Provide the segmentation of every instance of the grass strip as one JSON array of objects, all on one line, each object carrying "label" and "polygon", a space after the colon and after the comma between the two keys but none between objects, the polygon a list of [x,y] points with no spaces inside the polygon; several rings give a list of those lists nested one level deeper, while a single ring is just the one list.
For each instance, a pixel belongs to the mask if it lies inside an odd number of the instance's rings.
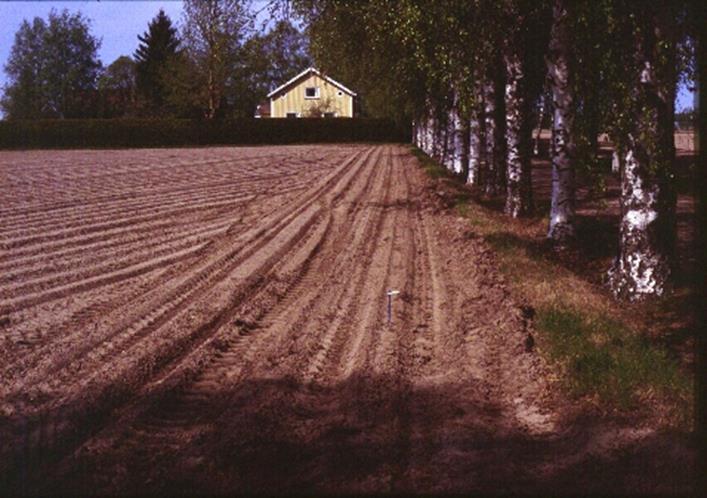
[{"label": "grass strip", "polygon": [[651,400],[656,401],[662,410],[664,421],[670,424],[687,424],[691,418],[693,385],[690,375],[680,369],[677,361],[669,356],[664,348],[646,339],[637,329],[619,303],[613,301],[606,290],[588,282],[553,259],[553,251],[539,249],[538,240],[547,225],[546,217],[515,220],[481,205],[474,201],[469,190],[450,173],[418,148],[411,148],[423,169],[456,200],[456,212],[469,221],[469,238],[483,238],[494,250],[500,270],[505,276],[513,294],[521,298],[535,311],[534,325],[539,352],[559,368],[567,392],[574,397],[583,398],[608,411],[633,410]]}]

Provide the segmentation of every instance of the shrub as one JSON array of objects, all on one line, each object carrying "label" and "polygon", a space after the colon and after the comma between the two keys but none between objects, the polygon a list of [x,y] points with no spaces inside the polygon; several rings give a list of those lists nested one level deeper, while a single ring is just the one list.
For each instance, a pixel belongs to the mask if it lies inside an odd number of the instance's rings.
[{"label": "shrub", "polygon": [[225,121],[206,121],[182,119],[115,119],[0,121],[0,149],[53,148],[161,147],[174,146],[231,145],[357,142],[406,142],[410,140],[409,126],[403,127],[389,120],[361,118],[306,118],[302,119],[248,119]]}]

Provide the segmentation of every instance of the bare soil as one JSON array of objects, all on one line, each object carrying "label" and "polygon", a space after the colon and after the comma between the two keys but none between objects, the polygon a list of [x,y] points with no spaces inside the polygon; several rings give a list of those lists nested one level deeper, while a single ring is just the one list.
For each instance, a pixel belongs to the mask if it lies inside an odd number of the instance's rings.
[{"label": "bare soil", "polygon": [[[0,358],[0,489],[15,493],[123,494],[505,492],[620,492],[687,493],[692,489],[694,450],[686,437],[633,421],[600,419],[561,398],[553,372],[527,342],[533,324],[507,290],[490,250],[443,202],[405,147],[341,145],[167,150],[0,152]],[[395,289],[391,322],[387,321],[386,290]]]}]

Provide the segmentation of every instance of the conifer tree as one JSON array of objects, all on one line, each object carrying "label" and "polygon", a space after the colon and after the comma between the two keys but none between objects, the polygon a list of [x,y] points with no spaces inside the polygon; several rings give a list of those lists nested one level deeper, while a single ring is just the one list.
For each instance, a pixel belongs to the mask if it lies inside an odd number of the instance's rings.
[{"label": "conifer tree", "polygon": [[137,89],[139,94],[153,112],[159,111],[164,107],[167,91],[163,76],[164,72],[177,53],[180,43],[177,32],[170,19],[162,9],[148,25],[148,31],[138,37],[140,44],[135,52],[134,57],[136,63],[137,83]]}]

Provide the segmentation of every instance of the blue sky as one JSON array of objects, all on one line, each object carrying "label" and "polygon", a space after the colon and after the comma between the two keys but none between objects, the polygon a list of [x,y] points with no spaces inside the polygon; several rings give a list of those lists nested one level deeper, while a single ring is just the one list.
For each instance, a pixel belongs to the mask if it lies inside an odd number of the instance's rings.
[{"label": "blue sky", "polygon": [[[38,16],[46,19],[52,8],[61,10],[65,8],[72,12],[80,11],[85,17],[91,20],[91,33],[103,41],[98,55],[105,67],[121,55],[132,55],[138,44],[137,36],[147,30],[148,23],[158,12],[161,7],[175,23],[181,18],[182,1],[156,1],[69,1],[55,2],[51,1],[33,2],[0,2],[0,22],[3,26],[0,30],[0,61],[4,67],[14,42],[14,35],[24,19],[29,21]],[[3,69],[0,81],[6,83],[6,76]]]},{"label": "blue sky", "polygon": [[[146,31],[148,22],[156,15],[161,7],[176,24],[181,18],[182,2],[174,0],[134,1],[95,1],[26,1],[22,2],[10,1],[0,1],[0,64],[4,67],[14,41],[14,35],[24,19],[31,21],[36,16],[46,18],[52,8],[61,10],[65,8],[72,12],[80,11],[84,16],[91,20],[91,32],[103,41],[98,54],[105,67],[121,55],[132,55],[138,44],[137,36]],[[693,94],[682,87],[678,92],[677,105],[678,110],[688,107],[693,107],[694,101]],[[6,75],[3,69],[0,73],[0,88],[6,84]]]}]

